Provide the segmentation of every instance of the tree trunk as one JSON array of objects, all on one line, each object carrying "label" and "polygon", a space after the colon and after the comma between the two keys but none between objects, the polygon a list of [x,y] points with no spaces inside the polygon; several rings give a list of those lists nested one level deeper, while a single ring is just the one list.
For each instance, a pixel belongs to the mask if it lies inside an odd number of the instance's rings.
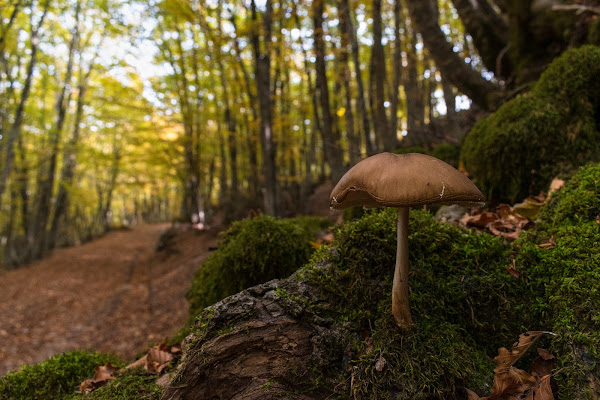
[{"label": "tree trunk", "polygon": [[39,31],[47,14],[50,0],[46,0],[43,12],[36,27],[32,24],[30,33],[31,37],[31,54],[28,66],[24,85],[21,93],[21,97],[14,117],[14,121],[6,139],[4,167],[0,176],[0,211],[2,207],[2,198],[7,186],[8,180],[12,169],[12,165],[14,161],[14,144],[20,134],[23,122],[24,110],[30,93],[33,75],[33,71],[37,61],[37,54],[39,42]]},{"label": "tree trunk", "polygon": [[384,151],[392,152],[397,146],[397,140],[394,134],[392,136],[389,128],[385,105],[385,89],[386,73],[385,56],[382,41],[382,29],[381,0],[373,0],[372,6],[373,10],[373,42],[371,60],[371,74],[373,75],[371,79],[374,83],[373,97],[372,102],[374,109],[374,125],[376,134],[380,136]]},{"label": "tree trunk", "polygon": [[508,45],[508,25],[504,19],[496,13],[486,0],[452,0],[461,19],[464,25],[466,30],[472,38],[475,46],[486,68],[494,73],[497,77],[507,77],[511,75],[512,71],[512,66],[508,57],[502,57],[500,63],[498,63],[498,57]]},{"label": "tree trunk", "polygon": [[74,125],[72,135],[65,149],[59,187],[55,202],[54,213],[50,227],[49,240],[49,248],[55,247],[55,239],[58,232],[58,228],[69,207],[69,189],[73,184],[75,170],[77,163],[77,147],[79,143],[80,131],[80,127],[83,116],[83,109],[85,97],[87,89],[87,82],[92,70],[92,63],[84,76],[80,69],[78,94]]},{"label": "tree trunk", "polygon": [[354,128],[354,115],[352,102],[351,75],[349,63],[349,56],[348,49],[350,44],[349,40],[350,34],[348,30],[350,25],[347,20],[348,11],[343,8],[347,6],[344,1],[338,0],[338,10],[341,41],[340,58],[341,78],[343,82],[345,99],[345,109],[346,131],[347,135],[349,156],[351,165],[355,165],[361,159],[360,142]]},{"label": "tree trunk", "polygon": [[272,116],[271,87],[270,73],[271,63],[271,33],[272,13],[273,9],[271,0],[266,0],[266,10],[262,17],[262,23],[264,30],[264,47],[261,52],[260,41],[258,30],[258,19],[255,1],[251,0],[251,7],[253,26],[251,37],[255,59],[255,71],[257,90],[259,100],[260,118],[260,136],[263,158],[263,167],[262,165],[264,183],[263,194],[265,213],[273,216],[278,215],[277,207],[278,203],[277,172],[275,162],[276,149],[273,135]]},{"label": "tree trunk", "polygon": [[339,0],[342,7],[341,13],[342,11],[345,15],[345,20],[347,25],[347,31],[349,36],[349,40],[351,44],[352,55],[356,78],[358,96],[357,97],[357,107],[361,116],[362,126],[362,133],[365,140],[365,144],[367,156],[375,155],[378,151],[371,137],[371,128],[370,119],[366,104],[365,95],[365,90],[362,76],[358,41],[352,18],[350,11],[348,0]]},{"label": "tree trunk", "polygon": [[401,83],[402,61],[402,48],[401,31],[404,29],[402,19],[402,8],[400,0],[396,0],[394,4],[394,33],[395,37],[394,44],[393,69],[393,84],[391,92],[391,98],[390,107],[391,111],[389,127],[389,136],[395,140],[395,147],[398,147],[398,141],[397,137],[398,133],[398,110],[400,98],[399,88]]},{"label": "tree trunk", "polygon": [[57,117],[54,128],[50,133],[50,141],[49,146],[51,150],[50,158],[48,164],[45,169],[46,174],[39,179],[37,195],[37,211],[34,223],[33,235],[35,239],[32,245],[32,259],[39,259],[48,248],[48,244],[49,240],[47,230],[48,223],[52,209],[52,200],[56,173],[59,145],[63,131],[67,112],[71,96],[70,88],[72,79],[75,51],[79,44],[79,25],[80,1],[77,1],[75,12],[75,23],[68,49],[68,59],[66,68],[64,81],[55,106]]},{"label": "tree trunk", "polygon": [[442,74],[448,80],[475,103],[482,108],[488,110],[493,107],[497,93],[499,89],[495,84],[484,79],[480,73],[470,68],[458,54],[453,51],[453,45],[447,42],[445,34],[441,31],[438,21],[438,16],[432,3],[433,0],[407,0],[408,8],[414,25],[421,34],[425,45]]},{"label": "tree trunk", "polygon": [[453,88],[442,76],[442,86],[444,95],[444,99],[446,106],[447,111],[446,114],[448,129],[445,140],[451,142],[458,143],[462,138],[458,117],[456,110],[456,100]]},{"label": "tree trunk", "polygon": [[405,138],[407,146],[414,146],[422,142],[422,137],[425,131],[425,121],[423,91],[423,82],[417,71],[417,61],[416,46],[417,42],[416,37],[416,33],[413,27],[411,36],[406,45],[406,51],[407,65],[403,72],[403,85],[406,99],[407,119],[407,134]]},{"label": "tree trunk", "polygon": [[339,141],[339,133],[334,129],[329,100],[329,89],[326,75],[325,54],[325,47],[323,39],[323,0],[315,0],[312,5],[312,10],[314,26],[314,47],[316,58],[316,73],[317,85],[319,90],[322,115],[322,130],[321,130],[325,156],[330,167],[332,180],[336,182],[341,178],[344,172],[342,153]]}]

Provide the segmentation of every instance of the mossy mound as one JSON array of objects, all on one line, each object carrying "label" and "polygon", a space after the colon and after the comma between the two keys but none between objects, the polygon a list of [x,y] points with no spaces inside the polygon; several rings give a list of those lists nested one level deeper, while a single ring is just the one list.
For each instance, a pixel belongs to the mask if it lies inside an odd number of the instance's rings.
[{"label": "mossy mound", "polygon": [[195,316],[204,308],[228,296],[255,285],[272,279],[287,277],[307,262],[314,249],[309,242],[315,239],[315,234],[331,223],[327,219],[314,217],[301,217],[289,219],[278,219],[267,216],[259,216],[252,219],[246,219],[233,223],[230,228],[221,235],[218,248],[203,264],[196,274],[187,297],[190,301],[190,315]]},{"label": "mossy mound", "polygon": [[4,400],[38,399],[51,400],[59,400],[75,393],[82,381],[93,376],[95,367],[110,362],[116,365],[120,364],[118,359],[114,356],[82,351],[72,351],[55,356],[41,363],[31,366],[24,366],[22,370],[12,373],[0,378],[0,398]]},{"label": "mossy mound", "polygon": [[556,244],[549,248],[539,248],[539,244],[548,242],[550,234],[544,231],[531,231],[516,243],[521,248],[517,256],[517,267],[526,272],[532,291],[536,295],[535,314],[540,315],[545,327],[558,335],[552,339],[551,351],[559,357],[558,368],[563,368],[562,372],[556,376],[561,389],[561,398],[576,399],[596,399],[600,393],[600,240],[600,224],[593,222],[584,222],[574,225],[566,225],[551,230]]},{"label": "mossy mound", "polygon": [[439,144],[435,147],[431,153],[432,156],[437,158],[447,163],[455,168],[458,168],[460,156],[460,147],[458,144],[445,142]]},{"label": "mossy mound", "polygon": [[[375,398],[397,398],[402,399],[459,398],[463,387],[481,388],[493,367],[491,360],[499,347],[514,340],[515,333],[532,327],[532,319],[527,310],[529,295],[525,282],[508,275],[506,268],[510,261],[509,248],[496,238],[485,234],[469,234],[455,227],[438,223],[428,213],[412,210],[409,231],[411,306],[413,317],[419,328],[414,334],[403,335],[395,326],[391,312],[391,290],[396,248],[396,214],[394,209],[381,212],[372,212],[356,222],[345,224],[336,236],[333,251],[321,252],[311,265],[325,262],[331,264],[328,269],[306,267],[300,271],[308,281],[321,287],[331,299],[326,303],[336,305],[332,310],[329,306],[317,310],[319,315],[350,323],[355,331],[346,340],[353,345],[353,353],[357,355],[352,361],[355,391],[364,395],[376,393]],[[386,373],[378,373],[373,370],[380,356],[386,359]],[[369,351],[367,341],[355,339],[368,331],[374,347]],[[346,385],[339,394],[350,389]]]},{"label": "mossy mound", "polygon": [[493,114],[479,121],[466,137],[462,149],[461,158],[483,192],[491,199],[512,202],[545,189],[552,179],[562,173],[568,173],[574,168],[600,159],[600,75],[600,47],[590,45],[567,51],[550,64],[530,92],[507,102]]},{"label": "mossy mound", "polygon": [[595,222],[600,219],[600,164],[591,164],[581,168],[567,183],[568,184],[552,195],[548,203],[541,211],[539,217],[543,224],[553,227],[566,224],[575,225],[579,225],[591,221]]},{"label": "mossy mound", "polygon": [[[306,337],[311,337],[312,347],[308,362],[302,362],[306,370],[299,370],[269,381],[285,396],[307,396],[302,398],[347,397],[350,393],[358,398],[435,399],[464,398],[464,387],[486,392],[491,384],[494,357],[498,348],[514,341],[520,332],[535,328],[535,318],[529,313],[531,296],[525,281],[509,275],[505,269],[510,262],[510,246],[490,235],[468,233],[458,228],[436,222],[430,214],[420,211],[411,211],[409,238],[411,278],[411,308],[418,330],[403,333],[397,327],[391,313],[391,292],[396,250],[396,211],[390,209],[382,211],[368,211],[360,220],[344,224],[331,247],[320,249],[307,264],[288,279],[268,282],[230,297],[204,310],[198,318],[194,331],[186,340],[186,356],[174,385],[185,385],[190,396],[195,382],[203,386],[215,363],[223,363],[217,358],[228,351],[217,347],[229,342],[238,343],[245,336],[250,343],[272,343],[256,336],[259,329],[266,329],[265,318],[312,331],[286,343],[296,342],[299,349]],[[268,318],[263,315],[265,307],[270,310]],[[167,398],[179,396],[175,389]],[[197,371],[194,376],[187,376],[188,371]]]}]

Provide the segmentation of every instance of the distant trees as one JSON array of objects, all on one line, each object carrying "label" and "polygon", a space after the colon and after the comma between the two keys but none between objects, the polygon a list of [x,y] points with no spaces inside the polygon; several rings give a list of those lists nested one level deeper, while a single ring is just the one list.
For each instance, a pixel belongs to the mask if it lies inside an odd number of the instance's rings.
[{"label": "distant trees", "polygon": [[[239,218],[252,208],[273,216],[301,213],[314,186],[327,179],[339,179],[347,168],[369,154],[417,145],[428,147],[445,140],[457,143],[468,124],[457,110],[457,98],[477,109],[490,110],[539,74],[546,63],[566,47],[593,40],[594,7],[577,10],[554,7],[553,2],[482,0],[366,0],[240,0],[161,0],[126,3],[109,0],[16,0],[0,8],[0,232],[5,258],[34,259],[56,245],[85,239],[103,232],[113,220],[178,218],[196,223],[221,211],[227,220]],[[125,53],[129,42],[154,48],[155,76],[144,82]],[[145,17],[141,23],[131,16],[142,11]]]},{"label": "distant trees", "polygon": [[[151,124],[152,106],[142,95],[143,86],[138,76],[121,59],[116,64],[112,56],[100,53],[108,41],[117,41],[130,28],[123,23],[119,3],[110,1],[72,0],[61,2],[50,0],[6,1],[0,8],[0,149],[0,264],[14,265],[36,259],[53,247],[88,240],[106,231],[112,223],[123,224],[145,213],[146,219],[167,218],[173,213],[165,207],[176,194],[172,185],[162,183],[156,179],[168,173],[168,165],[161,154],[160,143],[156,138],[156,125]],[[160,200],[147,201],[153,192]],[[152,151],[143,148],[145,143],[151,146]]]}]

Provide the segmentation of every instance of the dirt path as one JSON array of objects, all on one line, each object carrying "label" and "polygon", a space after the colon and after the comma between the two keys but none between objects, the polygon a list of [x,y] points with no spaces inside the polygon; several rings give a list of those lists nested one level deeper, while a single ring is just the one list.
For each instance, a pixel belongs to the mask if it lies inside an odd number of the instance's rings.
[{"label": "dirt path", "polygon": [[188,304],[184,297],[194,272],[208,254],[208,247],[216,244],[216,230],[201,232],[188,230],[178,234],[176,242],[166,251],[156,252],[155,247],[161,232],[170,225],[143,225],[132,230],[112,232],[97,240],[77,247],[56,250],[45,259],[14,271],[0,272],[0,377],[24,363],[30,364],[42,361],[55,354],[72,349],[90,349],[117,354],[126,359],[130,359],[149,344],[155,343],[178,331],[188,318]]}]

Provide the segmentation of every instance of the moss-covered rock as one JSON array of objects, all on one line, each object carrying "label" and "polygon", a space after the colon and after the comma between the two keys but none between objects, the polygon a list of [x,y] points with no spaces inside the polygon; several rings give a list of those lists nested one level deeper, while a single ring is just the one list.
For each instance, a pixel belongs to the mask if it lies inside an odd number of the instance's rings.
[{"label": "moss-covered rock", "polygon": [[62,399],[75,393],[79,388],[80,383],[94,374],[95,367],[109,362],[120,365],[119,360],[114,356],[82,351],[72,351],[55,356],[41,363],[31,366],[25,366],[19,371],[0,378],[0,398],[4,400],[41,399],[47,400]]},{"label": "moss-covered rock", "polygon": [[560,225],[579,225],[587,222],[600,220],[600,164],[591,164],[581,168],[567,183],[568,184],[552,195],[548,203],[541,211],[539,217],[543,224],[549,225],[549,228],[554,228]]},{"label": "moss-covered rock", "polygon": [[600,47],[587,45],[577,49],[568,50],[551,64],[529,92],[505,103],[493,114],[479,121],[465,138],[461,155],[467,169],[472,175],[482,190],[489,198],[512,202],[545,189],[553,177],[563,173],[569,173],[574,168],[600,159],[600,65]]},{"label": "moss-covered rock", "polygon": [[190,301],[190,315],[198,315],[203,308],[244,289],[273,279],[287,277],[307,262],[314,249],[309,242],[315,238],[315,234],[330,223],[326,218],[304,217],[288,219],[278,219],[267,216],[259,216],[252,219],[246,219],[234,223],[221,236],[218,248],[203,264],[196,274],[187,296]]}]

